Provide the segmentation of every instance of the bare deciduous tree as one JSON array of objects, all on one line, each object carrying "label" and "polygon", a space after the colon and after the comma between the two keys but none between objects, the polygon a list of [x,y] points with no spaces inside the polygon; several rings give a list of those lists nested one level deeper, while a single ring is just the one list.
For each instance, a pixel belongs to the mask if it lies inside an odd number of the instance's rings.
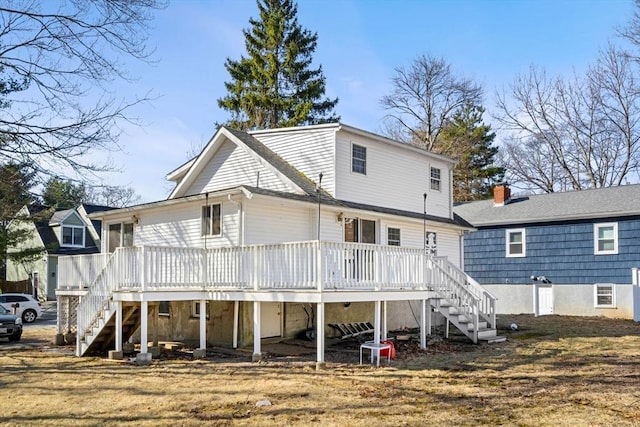
[{"label": "bare deciduous tree", "polygon": [[637,65],[626,52],[611,45],[599,55],[596,65],[591,67],[584,77],[575,76],[571,79],[549,78],[542,69],[531,67],[528,74],[517,76],[510,88],[508,96],[503,93],[497,96],[498,119],[505,130],[510,131],[509,139],[505,143],[505,164],[511,179],[522,184],[529,190],[540,190],[546,192],[560,191],[570,189],[577,190],[621,185],[632,171],[637,169],[640,159],[640,97],[635,76],[638,71]]},{"label": "bare deciduous tree", "polygon": [[5,0],[0,5],[0,163],[30,164],[40,175],[48,175],[72,168],[77,172],[99,172],[109,167],[101,161],[90,161],[84,156],[91,150],[107,150],[118,149],[119,121],[128,119],[128,108],[142,100],[117,100],[110,95],[108,84],[115,79],[129,79],[121,60],[126,57],[148,60],[150,51],[146,44],[147,26],[155,9],[163,6],[162,0],[109,0],[52,2],[32,0]]},{"label": "bare deciduous tree", "polygon": [[385,133],[392,138],[431,150],[441,131],[447,119],[451,118],[454,113],[468,105],[477,105],[481,104],[483,93],[482,87],[471,80],[455,74],[450,65],[442,58],[437,58],[427,55],[420,55],[407,67],[399,67],[395,69],[395,74],[392,79],[392,92],[381,99],[381,105],[390,112],[385,118]]}]

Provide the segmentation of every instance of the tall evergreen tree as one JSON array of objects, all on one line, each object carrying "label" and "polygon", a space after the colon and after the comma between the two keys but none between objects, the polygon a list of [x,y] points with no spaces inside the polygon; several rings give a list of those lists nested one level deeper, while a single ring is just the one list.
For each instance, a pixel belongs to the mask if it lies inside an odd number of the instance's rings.
[{"label": "tall evergreen tree", "polygon": [[81,183],[75,184],[69,180],[61,180],[57,178],[50,178],[46,184],[42,195],[44,202],[47,206],[55,207],[57,209],[68,209],[76,207],[88,197],[85,185]]},{"label": "tall evergreen tree", "polygon": [[492,145],[496,135],[489,125],[484,124],[482,120],[484,108],[478,105],[468,104],[456,112],[452,118],[446,122],[432,150],[456,159],[458,162],[454,169],[453,180],[453,197],[456,202],[470,201],[490,198],[492,190],[494,184],[503,180],[505,169],[494,164],[495,157],[498,152],[498,148]]},{"label": "tall evergreen tree", "polygon": [[242,130],[293,126],[303,124],[316,124],[338,121],[339,117],[333,112],[338,100],[325,98],[325,79],[321,66],[315,69],[311,67],[312,55],[316,48],[318,35],[298,25],[296,3],[290,0],[257,0],[260,19],[249,18],[250,28],[243,30],[247,55],[236,61],[227,58],[225,66],[232,80],[225,83],[228,94],[218,100],[218,106],[232,113],[227,125]]}]

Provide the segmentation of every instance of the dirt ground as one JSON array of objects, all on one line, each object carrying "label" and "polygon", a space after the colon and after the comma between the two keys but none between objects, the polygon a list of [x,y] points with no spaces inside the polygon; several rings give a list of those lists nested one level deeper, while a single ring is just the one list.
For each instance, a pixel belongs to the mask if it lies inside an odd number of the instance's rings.
[{"label": "dirt ground", "polygon": [[[245,425],[326,425],[330,426],[411,425],[514,425],[523,426],[640,425],[640,325],[631,321],[598,318],[520,315],[499,317],[499,334],[507,337],[506,343],[475,345],[453,334],[450,340],[433,337],[426,351],[420,350],[416,340],[397,342],[397,358],[388,366],[359,365],[359,346],[357,342],[329,342],[326,368],[316,372],[313,342],[295,341],[264,345],[264,361],[250,363],[251,350],[236,352],[212,348],[204,360],[194,360],[188,349],[167,350],[149,366],[137,366],[131,362],[72,356],[73,348],[50,346],[53,329],[29,329],[19,345],[0,341],[0,425],[138,426]],[[512,322],[519,326],[516,332],[510,328]]]}]

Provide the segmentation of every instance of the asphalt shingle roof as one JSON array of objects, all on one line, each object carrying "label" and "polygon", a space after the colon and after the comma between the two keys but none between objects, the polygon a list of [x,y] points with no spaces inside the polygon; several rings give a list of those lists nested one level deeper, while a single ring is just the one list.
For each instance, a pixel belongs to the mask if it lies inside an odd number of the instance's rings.
[{"label": "asphalt shingle roof", "polygon": [[521,197],[513,197],[510,202],[502,206],[494,206],[493,199],[461,204],[454,207],[454,212],[474,226],[484,226],[573,220],[595,218],[605,218],[640,215],[640,184],[615,187],[544,194]]}]

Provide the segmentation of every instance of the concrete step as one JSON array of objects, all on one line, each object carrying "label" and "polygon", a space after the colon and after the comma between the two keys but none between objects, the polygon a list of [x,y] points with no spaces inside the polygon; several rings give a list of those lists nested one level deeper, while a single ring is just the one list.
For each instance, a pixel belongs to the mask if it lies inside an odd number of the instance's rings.
[{"label": "concrete step", "polygon": [[504,342],[508,339],[504,336],[499,336],[497,335],[490,338],[482,339],[480,340],[485,341],[489,344]]}]

